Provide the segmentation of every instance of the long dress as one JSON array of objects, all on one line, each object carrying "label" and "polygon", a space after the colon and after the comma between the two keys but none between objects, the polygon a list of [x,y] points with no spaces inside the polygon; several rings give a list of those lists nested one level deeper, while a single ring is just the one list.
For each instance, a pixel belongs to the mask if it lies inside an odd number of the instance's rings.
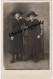
[{"label": "long dress", "polygon": [[[14,35],[14,40],[10,40],[10,51],[8,51],[12,54],[13,60],[14,58],[16,53],[17,58],[20,58],[18,57],[22,58],[23,56],[23,37],[22,32],[20,33],[16,33],[18,34]],[[22,26],[24,23],[24,19],[23,18],[19,20],[19,21],[14,18],[12,19],[11,28],[10,30],[12,31],[10,33],[14,32],[12,33],[14,33],[18,31],[19,30],[21,30]]]},{"label": "long dress", "polygon": [[29,45],[28,47],[29,51],[29,58],[33,60],[34,58],[34,60],[38,60],[41,52],[41,42],[40,37],[38,40],[37,36],[40,35],[41,31],[40,25],[35,25],[40,23],[39,22],[36,18],[34,21],[33,19],[32,23],[30,19],[28,22],[28,27],[33,26],[34,26],[33,29],[29,29],[28,32],[28,37],[29,43],[28,41]]}]

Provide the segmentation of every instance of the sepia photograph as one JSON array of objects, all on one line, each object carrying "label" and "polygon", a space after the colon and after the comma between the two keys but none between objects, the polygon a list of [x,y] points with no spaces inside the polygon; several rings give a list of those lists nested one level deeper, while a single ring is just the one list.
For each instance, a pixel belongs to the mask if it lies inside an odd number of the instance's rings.
[{"label": "sepia photograph", "polygon": [[50,2],[4,2],[3,5],[3,65],[5,70],[49,70],[50,66],[50,60],[49,62],[50,58]]}]

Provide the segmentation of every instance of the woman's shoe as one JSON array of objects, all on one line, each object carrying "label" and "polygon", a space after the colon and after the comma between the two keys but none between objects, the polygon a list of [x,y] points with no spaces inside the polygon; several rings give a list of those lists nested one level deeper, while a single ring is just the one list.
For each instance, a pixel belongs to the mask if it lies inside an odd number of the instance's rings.
[{"label": "woman's shoe", "polygon": [[15,63],[15,60],[11,60],[11,63]]},{"label": "woman's shoe", "polygon": [[35,60],[34,63],[37,63],[39,61]]}]

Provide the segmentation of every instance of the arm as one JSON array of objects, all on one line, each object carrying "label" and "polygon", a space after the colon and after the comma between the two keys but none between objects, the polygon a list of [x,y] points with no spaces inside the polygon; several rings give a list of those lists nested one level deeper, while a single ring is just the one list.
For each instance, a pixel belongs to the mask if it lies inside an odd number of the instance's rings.
[{"label": "arm", "polygon": [[[37,38],[39,39],[40,38],[41,28],[39,24],[37,27]],[[40,23],[37,19],[37,24]]]},{"label": "arm", "polygon": [[14,23],[11,19],[10,26],[10,31],[9,36],[11,39],[12,41],[14,38],[14,32],[13,34],[14,28]]},{"label": "arm", "polygon": [[41,29],[40,28],[40,24],[37,28],[38,35],[37,36],[38,40],[40,37]]},{"label": "arm", "polygon": [[41,32],[41,30],[40,25],[37,26],[37,32],[39,36]]}]

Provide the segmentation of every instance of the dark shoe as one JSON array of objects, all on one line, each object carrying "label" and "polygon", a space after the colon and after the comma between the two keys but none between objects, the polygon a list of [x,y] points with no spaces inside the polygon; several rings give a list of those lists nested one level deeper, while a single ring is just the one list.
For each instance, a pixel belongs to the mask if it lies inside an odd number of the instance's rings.
[{"label": "dark shoe", "polygon": [[37,61],[34,61],[34,63],[37,63]]},{"label": "dark shoe", "polygon": [[15,60],[11,60],[11,63],[15,63]]},{"label": "dark shoe", "polygon": [[38,59],[34,59],[34,62],[37,63],[38,61]]}]

